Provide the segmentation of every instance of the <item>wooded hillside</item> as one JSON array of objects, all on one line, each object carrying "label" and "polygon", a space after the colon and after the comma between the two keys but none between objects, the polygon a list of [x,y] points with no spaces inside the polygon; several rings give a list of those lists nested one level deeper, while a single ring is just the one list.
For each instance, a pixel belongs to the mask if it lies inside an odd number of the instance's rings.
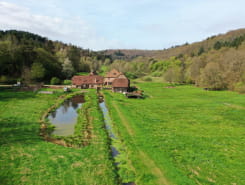
[{"label": "wooded hillside", "polygon": [[48,40],[48,39],[35,34],[30,33],[21,31],[9,30],[11,31],[0,31],[0,82],[5,83],[13,83],[17,80],[23,80],[27,82],[49,82],[51,78],[55,77],[59,79],[70,79],[72,75],[76,73],[81,71],[86,72],[90,72],[90,68],[98,69],[98,65],[101,60],[105,61],[105,56],[100,54],[99,52],[94,52],[90,50],[81,48],[70,44],[65,44],[61,42]]},{"label": "wooded hillside", "polygon": [[215,48],[219,48],[219,47],[231,45],[235,46],[239,45],[242,40],[238,40],[242,36],[244,41],[245,29],[239,29],[237,30],[231,31],[225,34],[222,34],[211,36],[206,39],[202,41],[189,44],[190,43],[185,43],[182,45],[172,46],[171,48],[160,50],[136,50],[138,49],[126,50],[127,49],[108,50],[102,51],[104,52],[108,55],[110,55],[114,57],[114,59],[131,59],[135,58],[139,56],[150,57],[158,59],[168,59],[169,57],[183,55],[187,55],[191,56],[198,55],[199,51],[202,50],[207,52],[208,51],[215,47]]},{"label": "wooded hillside", "polygon": [[[114,51],[113,55],[115,59],[115,51],[121,53],[121,56],[113,62],[112,66],[136,78],[146,76],[145,80],[151,81],[151,77],[163,77],[163,80],[172,83],[192,83],[198,86],[204,87],[208,89],[219,90],[225,89],[234,90],[241,92],[245,92],[245,29],[241,29],[233,31],[224,34],[210,37],[203,41],[190,44],[185,44],[181,46],[175,46],[169,49],[158,51],[151,51],[133,50],[130,52],[127,50],[122,50]],[[113,50],[107,51],[105,52],[108,54],[113,52]],[[141,52],[142,56],[138,56]],[[130,62],[127,61],[131,58]]]},{"label": "wooded hillside", "polygon": [[70,79],[71,76],[79,72],[90,72],[91,70],[103,73],[108,70],[115,68],[124,73],[131,79],[140,78],[150,81],[152,77],[162,77],[162,81],[173,83],[191,83],[208,89],[219,90],[225,89],[234,90],[241,92],[245,92],[245,29],[239,29],[228,33],[210,37],[203,41],[190,44],[187,43],[180,46],[174,46],[168,49],[151,51],[139,50],[109,50],[96,52],[86,49],[56,41],[52,41],[40,36],[27,32],[11,30],[12,31],[0,31],[0,83],[15,83],[17,79],[28,83],[43,82],[50,83],[50,79],[53,83],[60,84],[61,80]]}]

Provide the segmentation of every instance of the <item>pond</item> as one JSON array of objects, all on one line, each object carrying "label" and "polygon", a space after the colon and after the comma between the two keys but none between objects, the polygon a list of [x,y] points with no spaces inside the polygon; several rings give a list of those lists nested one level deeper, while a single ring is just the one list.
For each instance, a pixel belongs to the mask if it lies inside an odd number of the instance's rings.
[{"label": "pond", "polygon": [[49,121],[57,128],[55,128],[53,133],[52,134],[59,136],[66,136],[73,135],[74,131],[75,123],[76,125],[78,115],[77,110],[81,107],[84,102],[84,96],[82,95],[79,95],[75,96],[70,99],[65,100],[58,109],[56,109],[53,113],[52,111],[48,117]]}]

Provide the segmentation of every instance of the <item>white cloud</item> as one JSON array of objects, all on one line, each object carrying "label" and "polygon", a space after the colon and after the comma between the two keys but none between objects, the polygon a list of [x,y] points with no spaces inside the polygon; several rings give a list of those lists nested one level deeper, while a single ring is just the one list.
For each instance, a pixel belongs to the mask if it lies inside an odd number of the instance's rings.
[{"label": "white cloud", "polygon": [[117,41],[108,40],[102,37],[98,36],[95,30],[92,29],[88,23],[87,23],[79,17],[64,18],[47,16],[35,14],[31,12],[31,10],[25,7],[17,5],[12,3],[4,2],[0,2],[0,29],[6,30],[11,29],[22,30],[32,32],[49,38],[53,40],[59,40],[67,43],[71,43],[85,48],[89,48],[97,50],[99,49],[114,48],[118,48],[121,44]]}]

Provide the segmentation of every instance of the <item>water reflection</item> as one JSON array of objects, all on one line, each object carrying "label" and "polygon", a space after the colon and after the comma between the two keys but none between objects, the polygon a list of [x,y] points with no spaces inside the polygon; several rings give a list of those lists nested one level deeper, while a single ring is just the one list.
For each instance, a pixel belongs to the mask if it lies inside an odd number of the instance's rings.
[{"label": "water reflection", "polygon": [[76,123],[78,114],[77,115],[77,110],[81,107],[83,102],[84,102],[84,97],[81,95],[79,95],[65,101],[64,102],[61,106],[49,115],[48,118],[52,124],[56,126],[56,127],[53,133],[55,135],[61,136],[65,136],[72,135],[74,132],[74,127]]},{"label": "water reflection", "polygon": [[[103,97],[100,97],[99,100],[99,104],[103,114],[105,125],[107,131],[110,138],[113,139],[117,140],[117,139],[114,133],[113,133],[111,125],[112,125],[112,121],[109,114],[108,110],[103,99]],[[117,148],[111,145],[110,148],[111,146],[112,157],[115,158],[119,155],[120,155],[120,154]],[[122,185],[135,185],[135,183],[133,182],[129,182],[125,183],[122,183]],[[117,166],[120,164],[116,162],[114,164]]]},{"label": "water reflection", "polygon": [[[113,139],[118,139],[115,136],[115,135],[112,130],[111,125],[112,123],[110,122],[112,122],[107,108],[104,101],[103,100],[99,102],[99,104],[103,114],[105,123],[105,126],[110,138]],[[119,151],[113,146],[111,146],[112,156],[115,158],[118,154],[119,156]]]}]

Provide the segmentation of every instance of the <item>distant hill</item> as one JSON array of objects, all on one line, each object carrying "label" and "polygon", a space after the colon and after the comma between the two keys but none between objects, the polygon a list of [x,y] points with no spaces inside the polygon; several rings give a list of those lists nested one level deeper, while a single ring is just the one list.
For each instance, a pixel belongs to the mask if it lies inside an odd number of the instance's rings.
[{"label": "distant hill", "polygon": [[157,59],[168,59],[169,57],[183,55],[187,55],[191,56],[198,55],[198,53],[203,47],[204,52],[207,51],[211,50],[217,42],[223,42],[232,43],[236,39],[240,37],[244,37],[245,33],[245,29],[237,29],[239,30],[230,31],[224,34],[221,34],[209,37],[203,41],[197,42],[190,44],[186,43],[182,45],[176,46],[174,46],[168,49],[162,50],[136,50],[138,49],[130,50],[124,49],[108,50],[102,51],[106,54],[112,56],[113,59],[117,59],[130,60],[135,58],[139,56],[156,58]]},{"label": "distant hill", "polygon": [[235,43],[237,38],[243,37],[244,39],[245,33],[245,29],[239,29],[237,30],[231,31],[225,34],[221,34],[214,36],[209,37],[205,40],[198,42],[197,42],[190,44],[186,44],[168,49],[158,52],[154,55],[154,57],[164,59],[168,58],[172,56],[186,55],[193,56],[193,55],[197,55],[201,48],[203,48],[204,52],[213,49],[216,43],[219,42],[225,43],[226,42],[232,44],[234,44],[234,46],[237,46],[233,43],[232,42],[234,41]]},{"label": "distant hill", "polygon": [[111,49],[102,51],[100,51],[107,55],[111,56],[112,59],[117,59],[130,60],[140,56],[145,57],[153,57],[157,55],[157,53],[162,52],[159,50],[140,50],[134,49],[130,50],[124,49]]}]

